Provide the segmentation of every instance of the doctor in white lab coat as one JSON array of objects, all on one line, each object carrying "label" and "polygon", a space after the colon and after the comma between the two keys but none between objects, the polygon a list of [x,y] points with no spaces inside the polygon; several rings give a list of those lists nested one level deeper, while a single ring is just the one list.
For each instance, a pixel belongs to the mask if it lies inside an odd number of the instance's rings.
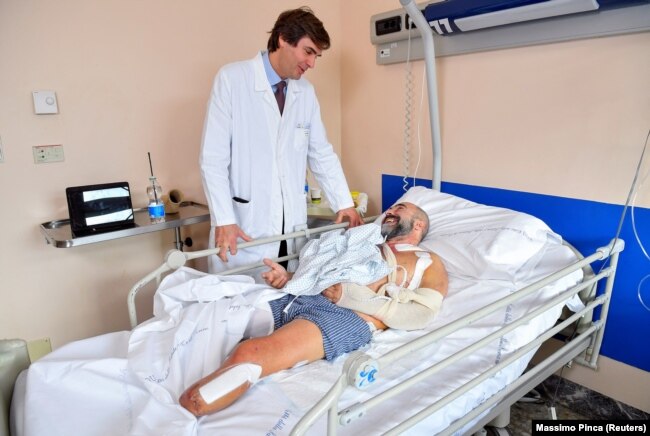
[{"label": "doctor in white lab coat", "polygon": [[[200,155],[202,178],[211,217],[210,247],[220,247],[219,256],[211,256],[209,263],[210,273],[276,256],[284,251],[293,252],[293,239],[281,251],[279,242],[237,250],[238,239],[247,240],[291,232],[305,227],[307,219],[306,202],[304,191],[306,171],[308,165],[337,215],[335,222],[349,221],[351,227],[363,223],[355,209],[339,160],[327,138],[314,88],[303,76],[325,49],[329,48],[329,37],[322,24],[307,7],[283,12],[277,19],[268,42],[268,51],[259,53],[251,60],[228,64],[220,70],[215,78],[208,106]],[[284,107],[282,113],[274,93],[281,79],[286,83]]]}]

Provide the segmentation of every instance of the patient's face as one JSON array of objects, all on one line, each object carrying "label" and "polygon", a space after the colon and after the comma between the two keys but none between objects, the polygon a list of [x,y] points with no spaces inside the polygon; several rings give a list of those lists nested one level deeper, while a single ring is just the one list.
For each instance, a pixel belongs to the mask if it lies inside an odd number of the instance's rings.
[{"label": "patient's face", "polygon": [[408,203],[400,203],[393,206],[387,210],[381,226],[381,234],[388,240],[401,236],[407,235],[412,232],[414,223],[413,212],[409,206],[413,206]]}]

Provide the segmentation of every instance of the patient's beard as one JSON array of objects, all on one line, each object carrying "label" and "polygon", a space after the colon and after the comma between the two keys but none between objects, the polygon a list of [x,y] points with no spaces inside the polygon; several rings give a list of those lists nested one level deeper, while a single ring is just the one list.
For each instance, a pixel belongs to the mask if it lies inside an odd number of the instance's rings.
[{"label": "patient's beard", "polygon": [[413,229],[413,221],[411,218],[410,220],[406,219],[404,220],[400,219],[397,223],[393,225],[389,224],[382,224],[381,233],[386,239],[388,241],[395,238],[400,236],[404,236],[410,234]]}]

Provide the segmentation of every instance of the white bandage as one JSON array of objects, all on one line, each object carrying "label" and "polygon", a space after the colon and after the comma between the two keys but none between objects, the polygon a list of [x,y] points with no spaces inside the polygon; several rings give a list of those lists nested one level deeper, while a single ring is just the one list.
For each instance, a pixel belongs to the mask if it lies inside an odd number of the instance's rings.
[{"label": "white bandage", "polygon": [[[423,275],[426,270],[433,262],[429,253],[416,246],[409,244],[397,244],[393,247],[399,252],[414,252],[417,257],[416,265],[408,289],[412,290],[417,289],[420,285]],[[390,247],[386,243],[382,246],[385,259],[390,266],[395,268],[394,269],[388,280],[395,283],[397,275],[397,269],[400,268],[404,269],[402,266],[397,264],[396,258]],[[402,284],[398,285],[400,287],[404,287],[404,283],[407,278],[407,273],[405,270],[404,272]]]},{"label": "white bandage", "polygon": [[400,243],[402,244],[395,244],[394,246],[396,250],[400,252],[415,251],[423,251],[420,247],[410,244],[406,244]]},{"label": "white bandage", "polygon": [[366,286],[345,282],[342,286],[342,295],[337,305],[375,317],[391,328],[412,330],[424,328],[435,316],[438,312],[442,303],[443,297],[441,293],[433,289],[425,288],[419,288],[412,290],[398,287],[393,284],[388,284],[384,286],[376,293]]},{"label": "white bandage", "polygon": [[231,367],[219,375],[209,382],[199,388],[199,392],[204,401],[208,405],[225,396],[246,383],[253,384],[259,379],[263,368],[259,365],[251,363],[243,363]]},{"label": "white bandage", "polygon": [[412,279],[408,287],[409,290],[414,290],[418,288],[421,282],[424,272],[433,262],[429,254],[425,252],[416,252],[416,256],[418,257]]},{"label": "white bandage", "polygon": [[336,304],[346,308],[372,316],[381,321],[388,327],[407,330],[423,329],[435,316],[439,310],[444,296],[434,289],[420,287],[424,273],[433,262],[429,253],[415,246],[408,244],[398,244],[394,247],[399,251],[415,251],[417,259],[413,276],[407,288],[405,284],[408,274],[404,271],[401,284],[397,284],[397,270],[404,267],[397,264],[396,256],[388,244],[383,244],[382,248],[386,262],[394,268],[388,277],[389,282],[381,287],[376,293],[366,286],[343,282],[341,298]]}]

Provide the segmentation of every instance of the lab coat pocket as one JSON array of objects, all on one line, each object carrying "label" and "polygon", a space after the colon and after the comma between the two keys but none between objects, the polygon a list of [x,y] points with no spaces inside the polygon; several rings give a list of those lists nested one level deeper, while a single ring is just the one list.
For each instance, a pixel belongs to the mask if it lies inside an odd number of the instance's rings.
[{"label": "lab coat pocket", "polygon": [[243,201],[238,197],[233,197],[233,204],[235,213],[237,217],[237,222],[242,230],[249,232],[252,221],[252,204],[248,201]]},{"label": "lab coat pocket", "polygon": [[294,147],[298,150],[302,150],[306,149],[309,143],[310,133],[310,129],[300,126],[295,129],[294,136]]}]

